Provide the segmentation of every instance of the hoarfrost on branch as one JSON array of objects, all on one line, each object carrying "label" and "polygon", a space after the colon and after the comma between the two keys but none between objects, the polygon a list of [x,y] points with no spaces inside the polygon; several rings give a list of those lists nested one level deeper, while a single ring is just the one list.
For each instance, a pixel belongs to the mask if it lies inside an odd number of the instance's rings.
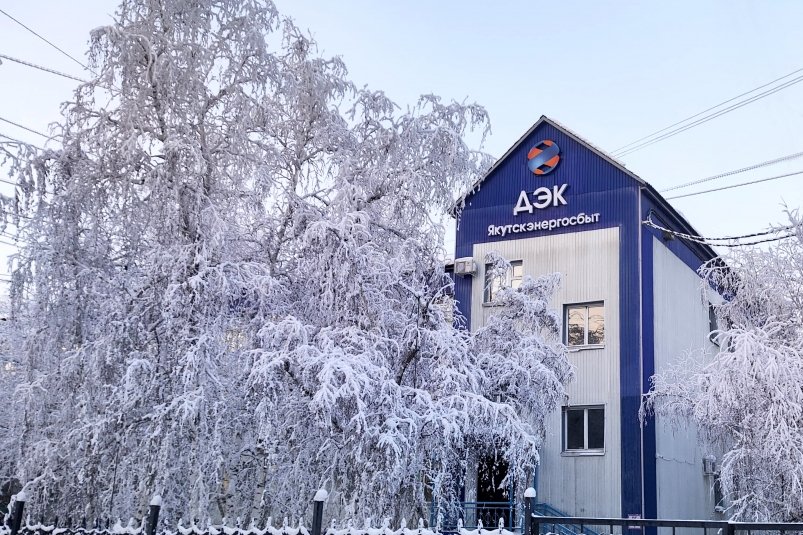
[{"label": "hoarfrost on branch", "polygon": [[559,339],[559,319],[546,307],[557,278],[525,280],[518,291],[501,291],[499,314],[476,334],[454,326],[444,308],[453,286],[444,271],[441,216],[487,166],[487,157],[464,142],[469,131],[485,132],[489,123],[483,108],[426,96],[404,111],[381,92],[353,85],[340,58],[321,58],[312,41],[264,0],[124,0],[113,25],[93,31],[91,55],[97,78],[77,89],[58,126],[59,144],[33,157],[19,156],[12,171],[21,195],[8,205],[25,218],[20,235],[25,245],[14,261],[13,301],[18,325],[26,332],[24,380],[16,392],[17,416],[6,442],[4,467],[30,491],[29,505],[96,516],[141,514],[151,495],[161,494],[170,517],[243,516],[304,513],[319,487],[334,491],[340,506],[356,515],[395,515],[423,504],[428,495],[446,501],[458,490],[469,451],[493,451],[507,460],[518,478],[535,465],[546,414],[558,406],[571,371]]},{"label": "hoarfrost on branch", "polygon": [[726,258],[726,264],[717,259],[704,266],[701,271],[705,282],[723,294],[724,303],[714,306],[720,328],[712,334],[720,347],[718,353],[709,362],[694,355],[662,374],[656,375],[644,407],[678,425],[695,424],[703,444],[712,452],[722,452],[719,474],[728,514],[737,520],[754,521],[803,521],[803,359],[803,224],[797,212],[789,211],[791,238],[779,241],[765,249],[754,248],[739,251]]}]

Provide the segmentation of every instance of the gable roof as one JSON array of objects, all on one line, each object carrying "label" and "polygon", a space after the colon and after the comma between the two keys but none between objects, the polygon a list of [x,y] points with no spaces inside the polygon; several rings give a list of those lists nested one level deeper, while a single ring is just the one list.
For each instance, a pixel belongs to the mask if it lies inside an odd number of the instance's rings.
[{"label": "gable roof", "polygon": [[[553,119],[542,115],[536,123],[521,136],[467,191],[456,200],[449,210],[450,215],[456,218],[459,211],[468,199],[479,191],[481,185],[511,154],[515,152],[534,131],[542,125],[546,123],[559,130],[613,166],[638,183],[642,191],[646,193],[649,197],[669,215],[684,233],[699,236],[699,234],[691,225],[680,212],[667,202],[653,186],[631,171],[622,163],[609,154]],[[719,256],[710,246],[694,242],[688,242],[691,247],[699,252],[702,257],[713,258]]]},{"label": "gable roof", "polygon": [[474,182],[470,188],[462,195],[457,199],[450,209],[450,214],[454,217],[458,208],[470,197],[478,191],[480,185],[513,153],[517,150],[532,133],[544,123],[548,124],[559,130],[579,143],[638,182],[639,184],[646,185],[646,183],[638,176],[630,171],[620,162],[602,150],[553,119],[551,119],[544,115],[542,115],[537,122],[522,135],[478,180]]}]

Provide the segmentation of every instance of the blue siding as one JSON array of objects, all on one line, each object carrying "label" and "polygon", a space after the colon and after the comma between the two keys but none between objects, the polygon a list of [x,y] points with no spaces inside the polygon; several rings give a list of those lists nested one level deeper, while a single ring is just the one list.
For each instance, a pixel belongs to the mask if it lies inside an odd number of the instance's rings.
[{"label": "blue siding", "polygon": [[[643,392],[648,392],[650,388],[650,379],[655,373],[654,311],[653,233],[642,232],[641,250],[642,262],[642,353],[643,357],[642,378],[642,384]],[[645,419],[643,430],[643,465],[642,469],[644,476],[644,518],[657,518],[656,431],[654,417],[650,416]]]},{"label": "blue siding", "polygon": [[[691,269],[697,272],[703,263],[713,258],[713,251],[708,247],[678,239],[666,240],[661,232],[643,224],[642,229],[642,295],[643,311],[642,315],[643,391],[648,393],[650,386],[650,378],[655,374],[654,339],[655,335],[654,316],[654,296],[653,237],[658,239],[677,257]],[[645,496],[645,518],[655,518],[657,514],[657,497],[656,432],[654,417],[650,416],[646,419],[643,431],[643,465]],[[675,213],[660,205],[654,200],[654,195],[645,193],[642,197],[641,220],[645,221],[650,217],[656,224],[678,232],[697,234],[686,222]]]},{"label": "blue siding", "polygon": [[[638,207],[639,183],[626,173],[601,157],[572,135],[548,122],[544,122],[501,162],[468,200],[458,223],[455,257],[471,256],[474,244],[612,227],[620,227],[620,298],[621,352],[620,361],[621,425],[622,456],[621,461],[622,515],[642,513],[641,435],[638,414],[642,391],[640,361],[640,285],[638,263],[639,244],[638,240],[639,216]],[[503,236],[488,236],[488,226],[531,222],[575,216],[581,213],[600,215],[597,223]],[[570,184],[565,193],[566,205],[535,210],[533,214],[513,215],[513,208],[522,190],[531,192],[539,187],[551,187]],[[554,140],[561,149],[561,161],[552,173],[537,177],[527,169],[527,153],[532,146],[544,139]],[[461,311],[470,324],[470,300],[472,278],[457,279],[455,292]]]},{"label": "blue siding", "polygon": [[[472,256],[474,244],[519,239],[612,227],[620,228],[620,330],[621,459],[622,517],[637,513],[653,519],[657,512],[655,427],[652,421],[642,430],[638,417],[642,394],[649,390],[649,379],[654,373],[654,325],[652,235],[662,239],[661,233],[640,224],[651,214],[655,223],[682,232],[694,232],[685,220],[665,203],[655,191],[596,153],[577,137],[548,120],[544,120],[501,161],[468,198],[458,221],[455,258]],[[500,226],[572,217],[581,214],[601,214],[595,223],[515,234],[488,236],[489,225]],[[564,196],[568,203],[514,216],[513,209],[522,190],[531,192],[540,187],[552,188],[568,183]],[[536,176],[527,168],[527,155],[531,147],[545,139],[553,140],[560,148],[561,161],[553,171],[543,176]],[[714,256],[710,248],[677,240],[665,241],[669,249],[692,269],[697,270],[703,262]],[[470,326],[472,277],[455,277],[455,294],[459,308]]]}]

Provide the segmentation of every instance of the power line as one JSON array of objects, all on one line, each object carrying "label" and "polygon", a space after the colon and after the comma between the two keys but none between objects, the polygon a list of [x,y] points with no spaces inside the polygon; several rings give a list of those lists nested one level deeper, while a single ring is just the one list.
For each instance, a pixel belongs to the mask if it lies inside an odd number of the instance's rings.
[{"label": "power line", "polygon": [[53,136],[49,136],[38,131],[25,126],[5,118],[0,117],[0,121],[2,121],[27,131],[38,135],[48,140],[53,139]]},{"label": "power line", "polygon": [[731,98],[688,117],[625,145],[614,150],[611,154],[622,152],[629,147],[654,136],[706,113],[747,95],[754,92],[769,86],[779,81],[798,73],[803,72],[803,68],[799,68],[785,75]]},{"label": "power line", "polygon": [[646,147],[672,137],[690,129],[710,121],[720,116],[740,108],[793,85],[803,81],[803,76],[799,76],[779,86],[739,102],[716,112],[703,117],[652,139],[645,141],[630,148],[619,152],[613,155],[614,157],[621,158]]},{"label": "power line", "polygon": [[86,65],[38,33],[2,9],[0,9],[0,13],[1,13],[49,45],[79,65],[84,69],[90,72],[93,72]]},{"label": "power line", "polygon": [[8,60],[26,66],[36,69],[59,76],[76,81],[84,83],[90,83],[83,79],[52,69],[16,58],[0,53],[0,58]]},{"label": "power line", "polygon": [[763,167],[803,157],[803,152],[799,152],[797,153],[791,154],[739,169],[700,179],[675,186],[662,190],[661,193],[663,193],[714,180],[721,178],[730,176],[757,169]]},{"label": "power line", "polygon": [[33,218],[32,216],[22,215],[24,214],[12,213],[4,212],[0,211],[0,216],[15,217],[32,220]]},{"label": "power line", "polygon": [[44,150],[44,149],[34,144],[29,143],[18,139],[7,135],[0,132],[0,137],[4,138],[12,142],[30,146],[39,150]]},{"label": "power line", "polygon": [[730,189],[765,182],[802,174],[803,174],[803,170],[775,176],[726,186],[685,194],[678,195],[665,198],[668,200],[676,199],[693,196]]},{"label": "power line", "polygon": [[647,220],[643,221],[643,224],[681,239],[716,247],[737,247],[754,245],[762,243],[772,242],[790,238],[797,236],[797,232],[789,232],[784,235],[741,243],[716,243],[723,241],[735,241],[774,234],[800,228],[803,224],[790,225],[766,231],[743,235],[720,238],[709,238],[682,233],[655,224],[649,215]]},{"label": "power line", "polygon": [[777,87],[749,98],[709,115],[703,117],[693,122],[676,129],[670,131],[660,136],[637,145],[615,155],[615,157],[621,158],[648,146],[672,137],[685,131],[710,121],[720,116],[745,106],[797,83],[803,81],[803,75]]},{"label": "power line", "polygon": [[678,232],[658,225],[653,222],[650,215],[644,223],[654,228],[669,232],[676,236],[692,240],[699,240],[701,239],[709,242],[730,241],[765,236],[791,230],[803,225],[803,224],[788,225],[754,233],[737,236],[722,237],[714,238],[705,238],[698,236]]}]

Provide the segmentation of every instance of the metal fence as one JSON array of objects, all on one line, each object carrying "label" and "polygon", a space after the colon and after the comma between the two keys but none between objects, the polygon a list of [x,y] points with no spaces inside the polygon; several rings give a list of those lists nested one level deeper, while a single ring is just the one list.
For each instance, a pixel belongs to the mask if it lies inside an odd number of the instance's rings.
[{"label": "metal fence", "polygon": [[549,534],[567,535],[612,534],[635,535],[649,535],[653,534],[668,535],[747,535],[784,535],[803,534],[803,523],[755,523],[724,521],[693,520],[632,519],[546,516],[531,515],[529,523],[525,526],[524,535]]},{"label": "metal fence", "polygon": [[[183,527],[180,522],[176,529],[160,531],[165,535],[443,535],[453,533],[461,535],[698,535],[803,535],[803,523],[759,523],[701,520],[682,520],[599,518],[560,516],[545,516],[538,511],[534,489],[526,489],[522,513],[517,520],[513,505],[505,502],[463,504],[454,518],[446,521],[443,517],[426,528],[422,519],[415,528],[408,529],[405,525],[393,530],[386,522],[376,529],[367,525],[361,528],[349,525],[344,528],[323,528],[323,514],[327,493],[322,489],[315,494],[311,530],[302,526],[290,527],[286,524],[276,529],[269,523],[264,529],[236,526],[209,526],[202,530],[195,526]],[[156,535],[162,501],[154,500],[150,505],[148,514],[140,526],[102,525],[96,523],[88,526],[83,520],[77,528],[68,520],[64,526],[22,523],[25,501],[18,497],[11,509],[6,525],[0,528],[0,535]],[[494,521],[498,517],[510,519],[509,529],[504,529],[505,522]],[[488,514],[488,525],[482,521],[482,514]],[[477,522],[463,522],[473,517]]]}]

